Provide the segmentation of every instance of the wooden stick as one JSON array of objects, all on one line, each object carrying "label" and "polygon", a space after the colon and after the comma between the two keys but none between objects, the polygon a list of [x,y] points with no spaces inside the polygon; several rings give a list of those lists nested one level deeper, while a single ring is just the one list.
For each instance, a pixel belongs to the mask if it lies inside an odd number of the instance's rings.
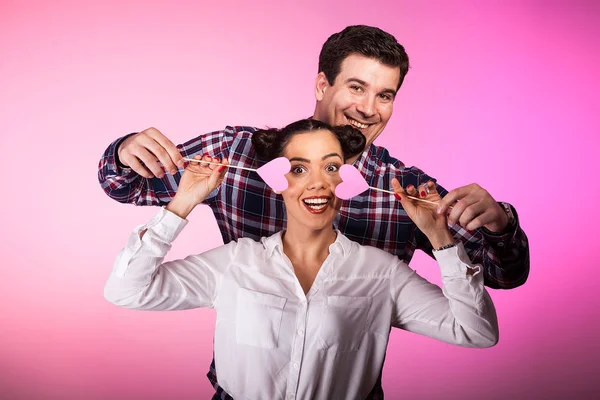
[{"label": "wooden stick", "polygon": [[183,160],[188,161],[202,163],[217,165],[225,166],[229,168],[234,168],[247,170],[252,171],[256,171],[256,169],[254,169],[246,167],[231,165],[226,165],[218,163],[204,161],[200,159],[184,158],[183,159]]},{"label": "wooden stick", "polygon": [[[431,204],[436,205],[440,204],[439,203],[424,199],[419,198],[412,196],[407,195],[406,197],[415,200],[420,201]],[[374,187],[369,187],[369,188],[374,190],[391,194],[395,194],[395,192],[393,191],[382,189]],[[452,206],[449,206],[449,208],[452,208]]]}]

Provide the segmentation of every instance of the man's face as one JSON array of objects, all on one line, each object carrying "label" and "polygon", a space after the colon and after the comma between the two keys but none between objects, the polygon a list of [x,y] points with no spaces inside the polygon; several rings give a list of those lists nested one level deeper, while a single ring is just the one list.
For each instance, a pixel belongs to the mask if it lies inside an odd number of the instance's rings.
[{"label": "man's face", "polygon": [[341,69],[332,86],[328,84],[325,74],[321,73],[317,76],[315,93],[317,100],[314,118],[335,125],[343,125],[350,124],[360,130],[365,136],[367,140],[367,147],[375,140],[384,129],[392,114],[394,101],[400,77],[400,68],[387,66],[374,59],[351,53],[341,64]]}]

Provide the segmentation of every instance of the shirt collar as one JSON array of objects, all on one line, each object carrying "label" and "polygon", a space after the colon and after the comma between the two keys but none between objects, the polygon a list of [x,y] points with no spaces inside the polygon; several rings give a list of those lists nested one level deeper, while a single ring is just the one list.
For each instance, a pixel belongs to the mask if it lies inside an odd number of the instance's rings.
[{"label": "shirt collar", "polygon": [[[274,253],[283,254],[282,235],[284,231],[282,230],[268,237],[263,237],[261,240],[267,253],[268,258],[272,257]],[[344,235],[340,231],[336,229],[337,236],[335,241],[329,247],[329,252],[334,254],[337,253],[345,257],[349,255],[352,247],[352,242]]]}]

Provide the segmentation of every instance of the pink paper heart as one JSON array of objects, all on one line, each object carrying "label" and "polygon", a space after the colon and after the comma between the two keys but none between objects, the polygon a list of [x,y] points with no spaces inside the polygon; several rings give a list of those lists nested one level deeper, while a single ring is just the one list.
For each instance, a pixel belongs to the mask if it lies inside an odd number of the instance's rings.
[{"label": "pink paper heart", "polygon": [[349,199],[363,192],[370,187],[359,171],[354,166],[347,164],[341,166],[339,171],[342,182],[336,187],[335,192],[336,196],[344,200]]},{"label": "pink paper heart", "polygon": [[278,192],[286,190],[288,186],[288,182],[285,176],[291,170],[291,165],[288,159],[284,157],[279,157],[272,160],[256,170],[259,175],[269,187]]}]

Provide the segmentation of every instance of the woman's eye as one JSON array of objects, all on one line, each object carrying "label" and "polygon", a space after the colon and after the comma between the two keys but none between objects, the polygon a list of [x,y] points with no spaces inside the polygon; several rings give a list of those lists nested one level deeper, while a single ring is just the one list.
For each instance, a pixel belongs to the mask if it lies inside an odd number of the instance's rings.
[{"label": "woman's eye", "polygon": [[305,171],[304,167],[300,166],[295,166],[291,168],[291,172],[294,174],[300,174],[304,172]]},{"label": "woman's eye", "polygon": [[328,172],[337,172],[339,170],[339,166],[334,164],[331,164],[327,166],[326,169]]}]

